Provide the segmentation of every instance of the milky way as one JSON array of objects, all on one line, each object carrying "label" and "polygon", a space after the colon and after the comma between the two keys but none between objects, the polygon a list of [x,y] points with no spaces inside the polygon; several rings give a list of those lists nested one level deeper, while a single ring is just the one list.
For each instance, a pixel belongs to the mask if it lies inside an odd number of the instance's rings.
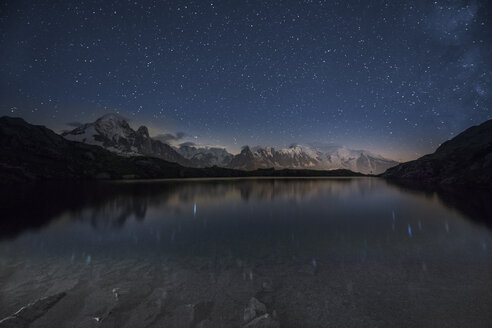
[{"label": "milky way", "polygon": [[45,125],[59,131],[82,122],[92,121],[105,113],[115,111],[130,119],[133,124],[147,124],[153,133],[165,133],[181,142],[191,141],[201,144],[222,145],[235,152],[243,145],[267,145],[282,147],[292,144],[333,143],[376,151],[398,160],[406,160],[433,151],[440,143],[467,128],[492,117],[492,51],[491,4],[486,1],[69,1],[4,1],[0,5],[0,115],[20,116],[33,123]]}]

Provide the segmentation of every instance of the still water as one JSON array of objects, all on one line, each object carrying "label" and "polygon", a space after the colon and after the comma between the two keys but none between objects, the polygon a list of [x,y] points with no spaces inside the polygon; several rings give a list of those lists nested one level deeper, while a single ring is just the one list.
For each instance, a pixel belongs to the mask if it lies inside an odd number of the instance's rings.
[{"label": "still water", "polygon": [[94,184],[50,185],[2,191],[0,246],[0,320],[37,299],[65,291],[65,296],[31,323],[31,327],[241,327],[246,324],[244,312],[252,296],[263,303],[270,318],[284,327],[489,327],[492,322],[492,232],[489,219],[492,213],[489,196],[461,191],[440,194],[402,188],[377,178],[330,178],[326,179],[239,179],[102,183]]}]

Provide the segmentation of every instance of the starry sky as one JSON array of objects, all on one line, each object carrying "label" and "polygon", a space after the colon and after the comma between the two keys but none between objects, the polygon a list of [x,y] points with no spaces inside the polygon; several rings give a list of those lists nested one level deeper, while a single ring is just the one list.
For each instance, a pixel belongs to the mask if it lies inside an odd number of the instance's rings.
[{"label": "starry sky", "polygon": [[400,161],[412,159],[435,150],[438,145],[470,126],[492,118],[492,5],[490,1],[241,1],[140,1],[2,0],[0,6],[0,115],[20,116],[32,123],[45,125],[58,132],[91,121],[108,112],[117,112],[130,120],[132,126],[147,125],[153,134],[166,134],[175,141],[224,146],[235,153],[244,145],[263,145],[285,147],[293,143],[306,144],[332,143],[358,149],[368,149]]}]

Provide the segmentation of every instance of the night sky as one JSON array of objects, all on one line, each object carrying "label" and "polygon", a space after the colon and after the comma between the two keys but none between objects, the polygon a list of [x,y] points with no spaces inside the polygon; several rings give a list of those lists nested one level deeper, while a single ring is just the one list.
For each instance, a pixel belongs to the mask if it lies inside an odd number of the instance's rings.
[{"label": "night sky", "polygon": [[397,160],[412,159],[435,150],[438,145],[468,127],[492,118],[492,4],[488,1],[181,1],[44,1],[2,0],[0,6],[0,115],[20,116],[32,123],[45,125],[58,132],[95,119],[108,112],[117,112],[130,119],[132,126],[147,125],[153,134],[172,133],[180,137],[178,141],[225,146],[236,153],[244,144],[284,147],[293,143],[308,144],[332,143],[375,151]]}]

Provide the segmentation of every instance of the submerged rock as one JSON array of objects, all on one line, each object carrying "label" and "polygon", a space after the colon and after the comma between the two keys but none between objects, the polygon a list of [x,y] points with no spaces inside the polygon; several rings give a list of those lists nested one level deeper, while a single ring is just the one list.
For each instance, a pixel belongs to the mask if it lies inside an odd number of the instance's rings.
[{"label": "submerged rock", "polygon": [[262,284],[262,290],[266,291],[267,292],[273,292],[274,290],[272,283],[269,281],[264,281]]},{"label": "submerged rock", "polygon": [[210,320],[208,319],[206,319],[198,323],[195,327],[196,328],[213,328],[215,327],[214,323]]},{"label": "submerged rock", "polygon": [[18,311],[14,314],[1,320],[0,321],[0,328],[14,328],[27,327],[33,322],[37,319],[42,316],[52,307],[67,294],[63,292],[54,295],[39,299],[23,307]]},{"label": "submerged rock", "polygon": [[211,313],[214,305],[215,304],[211,301],[203,301],[205,302],[200,302],[194,305],[193,308],[193,316],[192,325],[195,325],[199,323],[208,319],[209,319]]},{"label": "submerged rock", "polygon": [[258,316],[266,313],[266,306],[257,299],[253,297],[252,297],[249,302],[248,307],[244,308],[244,312],[243,321],[248,322],[252,320]]},{"label": "submerged rock", "polygon": [[253,320],[244,326],[242,327],[245,328],[279,328],[280,326],[278,322],[270,315],[267,313]]},{"label": "submerged rock", "polygon": [[273,311],[273,315],[270,315],[267,311],[265,304],[264,304],[254,297],[252,297],[249,302],[248,307],[244,311],[244,315],[243,319],[246,323],[242,328],[277,328],[280,326],[276,318],[277,318],[276,311]]},{"label": "submerged rock", "polygon": [[300,273],[306,274],[309,275],[316,275],[318,271],[318,265],[313,265],[313,263],[309,264],[302,265],[298,271]]},{"label": "submerged rock", "polygon": [[187,327],[191,328],[198,327],[209,327],[211,324],[210,320],[210,316],[212,312],[214,304],[212,301],[205,301],[194,304],[188,304],[179,306],[173,313],[174,321],[168,322],[169,326],[174,327]]}]

